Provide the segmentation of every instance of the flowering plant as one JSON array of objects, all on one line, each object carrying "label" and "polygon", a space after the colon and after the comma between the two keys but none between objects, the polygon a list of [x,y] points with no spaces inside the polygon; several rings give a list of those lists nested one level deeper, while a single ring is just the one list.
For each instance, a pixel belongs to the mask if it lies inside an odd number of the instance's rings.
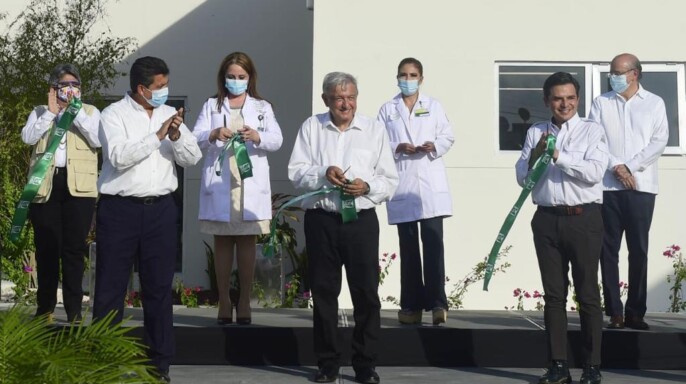
[{"label": "flowering plant", "polygon": [[125,305],[128,307],[142,307],[142,294],[141,294],[137,291],[127,291],[125,298]]},{"label": "flowering plant", "polygon": [[[485,275],[488,265],[487,261],[488,257],[486,256],[483,261],[476,264],[469,273],[456,283],[455,283],[451,292],[447,297],[449,309],[459,309],[463,307],[463,298],[467,291],[470,285],[483,279]],[[506,269],[512,265],[508,262],[504,261],[493,270],[493,275],[499,272],[504,273]],[[505,257],[506,257],[512,247],[510,244],[501,250],[498,254],[498,261]],[[450,277],[446,276],[446,283],[450,281]]]},{"label": "flowering plant", "polygon": [[672,261],[673,269],[673,275],[667,275],[667,282],[673,284],[670,288],[670,294],[669,298],[671,302],[669,311],[677,313],[681,311],[686,311],[686,301],[684,298],[684,293],[682,287],[684,281],[686,281],[686,263],[683,258],[679,245],[672,244],[662,254]]},{"label": "flowering plant", "polygon": [[396,253],[392,253],[390,256],[387,252],[382,254],[382,257],[380,258],[379,271],[379,285],[383,285],[384,279],[389,275],[389,269],[393,262],[397,257]]},{"label": "flowering plant", "polygon": [[[516,310],[524,310],[524,299],[537,299],[535,306],[535,310],[542,311],[544,307],[543,298],[543,293],[538,291],[539,290],[534,290],[533,293],[529,293],[529,292],[520,288],[516,288],[513,292],[513,296],[517,298]],[[511,310],[515,309],[515,305],[511,307],[507,307],[505,308]]]},{"label": "flowering plant", "polygon": [[188,308],[199,308],[198,299],[198,294],[201,290],[201,288],[196,286],[195,288],[184,287],[183,283],[179,279],[176,282],[176,293],[178,294],[181,304],[186,306]]}]

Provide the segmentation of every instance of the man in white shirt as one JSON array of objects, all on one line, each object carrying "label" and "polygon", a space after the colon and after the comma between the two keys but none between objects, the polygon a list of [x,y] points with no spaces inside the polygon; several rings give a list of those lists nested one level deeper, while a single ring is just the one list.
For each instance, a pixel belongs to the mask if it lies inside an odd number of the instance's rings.
[{"label": "man in white shirt", "polygon": [[603,201],[602,180],[608,161],[608,151],[604,132],[601,126],[593,121],[580,118],[577,113],[579,86],[578,81],[568,73],[559,72],[548,77],[544,84],[544,101],[552,113],[552,120],[534,124],[528,131],[520,159],[516,163],[517,182],[523,187],[536,158],[545,150],[547,135],[555,135],[557,140],[551,162],[532,191],[532,200],[538,207],[531,223],[544,292],[545,305],[544,312],[550,367],[539,380],[539,384],[557,384],[572,383],[567,361],[567,318],[566,307],[568,292],[568,271],[571,263],[574,288],[579,307],[583,356],[583,371],[580,384],[601,384],[600,362],[602,327],[602,315],[597,277],[603,230],[601,207]]},{"label": "man in white shirt", "polygon": [[341,353],[337,345],[338,299],[341,287],[341,267],[344,266],[354,308],[353,354],[352,361],[357,383],[378,384],[380,380],[374,369],[379,349],[380,315],[378,255],[379,251],[379,224],[374,207],[390,198],[397,187],[398,177],[385,128],[381,123],[356,113],[357,83],[354,77],[346,73],[334,72],[324,77],[322,99],[330,111],[310,117],[304,122],[298,134],[288,167],[289,178],[295,187],[312,191],[322,188],[339,188],[331,193],[313,196],[304,200],[302,205],[306,210],[304,223],[308,258],[308,275],[314,303],[314,347],[319,369],[314,378],[314,382],[332,382],[338,379]]},{"label": "man in white shirt", "polygon": [[178,209],[171,194],[178,186],[175,164],[184,167],[195,165],[202,155],[195,138],[183,123],[182,111],[164,104],[168,94],[169,68],[160,58],[142,57],[135,61],[130,71],[130,92],[124,98],[103,110],[99,135],[103,150],[103,167],[98,182],[100,197],[97,209],[97,231],[96,238],[98,249],[94,310],[93,317],[97,320],[116,310],[115,323],[122,320],[126,289],[134,262],[138,263],[144,311],[144,341],[149,348],[148,354],[162,381],[170,382],[168,371],[174,351],[172,304],[172,283],[177,251],[177,221]]},{"label": "man in white shirt", "polygon": [[[669,137],[668,123],[664,101],[658,96],[644,89],[639,82],[643,72],[640,62],[634,55],[624,53],[615,57],[612,62],[609,76],[612,90],[597,97],[592,104],[589,118],[598,122],[605,128],[610,154],[610,160],[603,182],[605,191],[602,211],[605,231],[601,261],[601,267],[605,314],[611,318],[607,328],[618,329],[626,327],[643,330],[650,329],[644,318],[647,307],[647,262],[649,231],[651,225],[656,195],[658,191],[658,171],[657,162],[665,148]],[[626,236],[629,267],[627,300],[624,308],[620,297],[619,276],[619,251],[624,232]]]}]

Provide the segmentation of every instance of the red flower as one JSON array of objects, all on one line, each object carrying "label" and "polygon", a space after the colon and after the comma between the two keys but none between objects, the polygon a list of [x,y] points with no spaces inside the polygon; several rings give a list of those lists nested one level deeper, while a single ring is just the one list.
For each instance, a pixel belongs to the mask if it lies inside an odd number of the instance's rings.
[{"label": "red flower", "polygon": [[311,295],[310,291],[306,291],[304,292],[303,293],[303,298],[308,299],[312,296]]},{"label": "red flower", "polygon": [[521,290],[520,288],[516,288],[513,292],[513,296],[516,297],[520,296],[521,294]]},{"label": "red flower", "polygon": [[530,298],[531,296],[526,290],[524,293],[524,297],[526,298]]},{"label": "red flower", "polygon": [[23,270],[24,272],[29,273],[33,271],[32,267],[29,265],[24,265]]},{"label": "red flower", "polygon": [[391,260],[395,260],[397,257],[396,253],[394,253],[390,256],[391,258]]},{"label": "red flower", "polygon": [[675,251],[680,251],[680,246],[678,245],[672,245],[672,249]]},{"label": "red flower", "polygon": [[537,290],[535,290],[533,294],[534,299],[535,298],[539,298],[542,297],[541,293]]},{"label": "red flower", "polygon": [[668,250],[670,249],[663,251],[663,255],[667,257],[673,257],[673,255],[672,250]]}]

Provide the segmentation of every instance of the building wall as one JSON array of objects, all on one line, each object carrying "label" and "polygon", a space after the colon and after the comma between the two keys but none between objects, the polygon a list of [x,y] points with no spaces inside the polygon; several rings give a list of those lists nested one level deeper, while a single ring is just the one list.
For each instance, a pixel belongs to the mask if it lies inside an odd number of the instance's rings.
[{"label": "building wall", "polygon": [[[686,61],[686,51],[675,48],[670,42],[686,30],[679,16],[686,8],[683,2],[676,0],[655,2],[647,6],[644,2],[629,0],[621,4],[584,0],[569,2],[542,0],[505,1],[489,0],[463,2],[444,0],[413,1],[409,0],[315,0],[313,96],[320,94],[322,77],[330,71],[341,70],[354,74],[359,82],[358,113],[375,116],[382,103],[396,94],[395,75],[398,62],[409,55],[420,59],[424,65],[424,83],[421,91],[440,99],[453,126],[456,138],[454,146],[445,158],[453,198],[454,216],[445,220],[446,273],[451,278],[446,287],[449,293],[451,286],[487,255],[505,217],[520,192],[513,175],[518,153],[498,151],[498,91],[495,61],[601,61],[609,62],[617,53],[632,52],[644,61]],[[681,156],[665,156],[660,159],[660,193],[657,200],[650,240],[648,306],[650,311],[664,311],[668,308],[666,275],[671,272],[671,264],[662,254],[665,246],[686,241],[686,229],[681,224],[686,208],[682,193],[686,185],[686,160]],[[480,283],[472,286],[464,300],[468,309],[502,309],[516,304],[512,291],[517,287],[531,291],[542,289],[529,224],[535,209],[528,200],[505,243],[513,246],[507,259],[512,265],[506,273],[493,278],[488,292],[482,292]],[[396,252],[398,248],[395,228],[387,226],[381,209],[381,247],[383,252]],[[382,296],[399,296],[399,269],[395,264],[380,291]],[[626,251],[624,245],[620,276],[627,277]],[[313,97],[313,111],[321,111],[325,108],[317,97]]]},{"label": "building wall", "polygon": [[[186,123],[192,130],[199,111],[206,99],[216,93],[216,76],[220,62],[228,54],[234,51],[244,51],[254,60],[258,73],[258,92],[272,103],[284,137],[282,149],[269,156],[273,192],[294,192],[287,178],[287,164],[297,131],[301,124],[311,113],[312,96],[311,92],[312,66],[313,12],[306,8],[306,0],[147,0],[143,1],[122,0],[107,2],[107,21],[94,26],[95,32],[106,32],[118,37],[134,37],[139,47],[118,67],[126,73],[136,58],[149,55],[164,58],[170,69],[170,97],[185,97],[187,106]],[[197,223],[200,176],[200,165],[186,170],[184,195],[183,263],[180,277],[187,286],[209,286],[204,241],[212,245],[212,237],[198,233]],[[3,0],[0,4],[0,12],[7,12],[11,21],[31,2],[24,0]],[[121,98],[129,88],[129,77],[123,77],[106,94]]]}]

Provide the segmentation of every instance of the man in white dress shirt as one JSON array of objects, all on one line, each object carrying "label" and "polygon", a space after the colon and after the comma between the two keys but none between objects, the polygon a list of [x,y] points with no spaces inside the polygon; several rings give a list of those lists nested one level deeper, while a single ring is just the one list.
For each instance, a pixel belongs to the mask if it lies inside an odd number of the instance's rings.
[{"label": "man in white dress shirt", "polygon": [[[658,186],[658,160],[666,146],[669,134],[665,105],[662,98],[644,89],[639,82],[642,76],[642,68],[637,56],[625,53],[617,56],[612,60],[609,77],[612,90],[597,97],[592,105],[589,117],[603,125],[608,141],[610,160],[603,182],[605,191],[602,211],[605,231],[601,259],[601,267],[605,314],[611,318],[607,328],[618,329],[626,327],[643,330],[650,329],[644,318],[647,307],[647,262],[649,234]],[[624,232],[628,250],[628,294],[625,307],[620,298],[619,275],[619,251]]]},{"label": "man in white dress shirt", "polygon": [[182,112],[164,104],[168,94],[169,69],[161,58],[143,57],[135,60],[130,72],[130,92],[124,98],[103,110],[99,135],[103,150],[103,167],[98,182],[100,197],[97,209],[97,255],[94,319],[102,318],[112,311],[116,311],[115,323],[122,320],[126,289],[134,262],[138,263],[144,313],[144,341],[149,348],[148,354],[162,381],[171,382],[167,371],[174,352],[172,305],[172,283],[177,252],[177,219],[178,209],[171,194],[178,186],[175,164],[185,167],[196,164],[202,155],[195,138],[183,123]]},{"label": "man in white dress shirt", "polygon": [[[347,199],[339,191],[310,197],[302,202],[306,211],[304,223],[308,258],[308,273],[314,305],[314,347],[319,369],[314,378],[314,382],[333,382],[339,378],[340,352],[337,345],[338,299],[341,287],[341,267],[344,266],[354,308],[353,354],[352,361],[358,383],[377,384],[380,380],[374,369],[379,348],[380,316],[380,301],[378,295],[379,273],[379,224],[374,207],[390,198],[397,187],[398,177],[384,124],[356,113],[357,83],[354,77],[345,73],[335,72],[325,75],[322,98],[329,111],[311,117],[304,122],[298,134],[288,167],[289,178],[295,187],[312,191],[325,187],[337,187],[352,197]],[[348,221],[349,213],[358,215]]]},{"label": "man in white dress shirt", "polygon": [[552,113],[552,119],[534,124],[528,131],[521,156],[516,165],[517,182],[523,186],[536,157],[544,151],[548,134],[557,137],[555,149],[550,163],[532,192],[532,200],[538,207],[531,223],[544,292],[544,314],[550,366],[546,373],[539,380],[539,384],[555,384],[572,383],[567,361],[567,317],[566,308],[569,281],[568,274],[571,265],[574,288],[579,306],[583,360],[583,371],[580,384],[598,384],[602,381],[599,367],[601,356],[602,316],[597,274],[602,242],[603,228],[601,209],[603,199],[602,180],[608,161],[608,151],[603,128],[594,121],[580,118],[577,113],[579,98],[579,83],[571,74],[559,72],[548,77],[544,84],[544,101]]}]

